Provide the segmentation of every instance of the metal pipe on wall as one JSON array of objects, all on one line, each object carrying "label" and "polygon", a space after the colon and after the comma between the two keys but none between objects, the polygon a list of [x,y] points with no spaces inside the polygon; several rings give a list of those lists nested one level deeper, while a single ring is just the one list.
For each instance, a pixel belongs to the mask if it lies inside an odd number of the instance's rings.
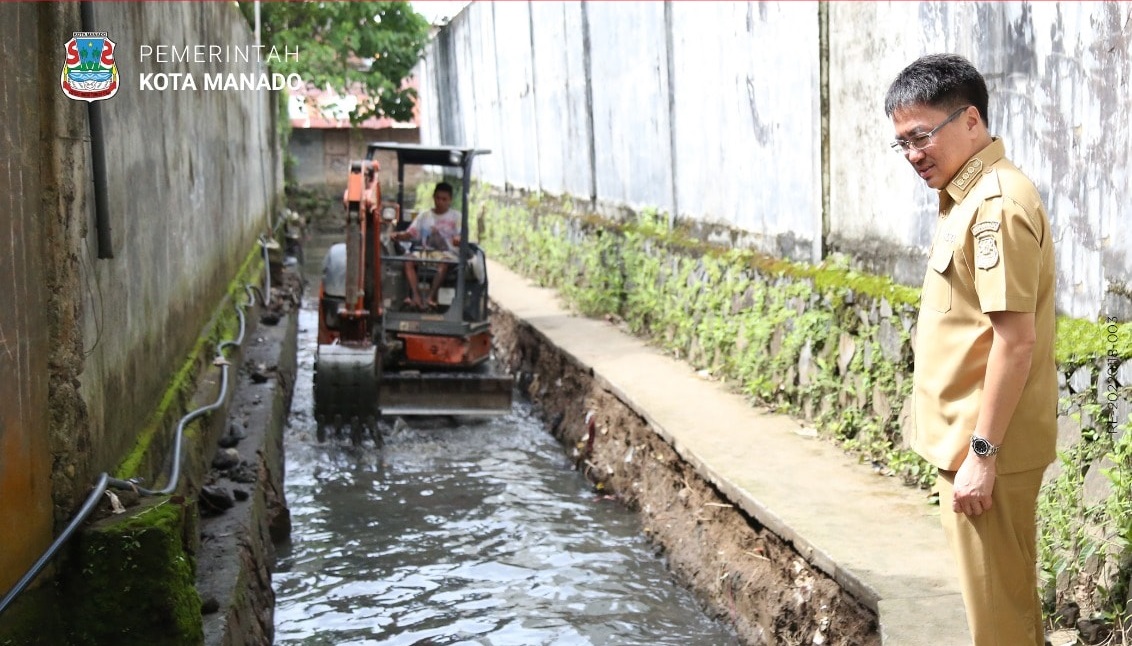
[{"label": "metal pipe on wall", "polygon": [[[110,222],[108,195],[108,182],[106,169],[105,140],[100,103],[91,100],[88,104],[88,115],[91,143],[91,163],[94,184],[95,224],[97,240],[97,258],[102,259],[114,258]],[[92,0],[85,0],[80,3],[80,20],[83,31],[90,32],[95,30]]]}]

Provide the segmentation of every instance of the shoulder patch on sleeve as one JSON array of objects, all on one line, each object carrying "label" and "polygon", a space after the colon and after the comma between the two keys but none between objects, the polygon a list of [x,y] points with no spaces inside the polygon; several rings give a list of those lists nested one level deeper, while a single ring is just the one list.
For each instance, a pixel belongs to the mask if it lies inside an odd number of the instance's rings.
[{"label": "shoulder patch on sleeve", "polygon": [[976,237],[984,233],[991,232],[997,232],[1000,228],[1000,221],[983,221],[975,224],[971,229],[972,235]]},{"label": "shoulder patch on sleeve", "polygon": [[992,268],[998,263],[999,257],[999,252],[996,239],[993,235],[986,235],[977,238],[977,243],[975,257],[974,261],[976,268],[985,270]]}]

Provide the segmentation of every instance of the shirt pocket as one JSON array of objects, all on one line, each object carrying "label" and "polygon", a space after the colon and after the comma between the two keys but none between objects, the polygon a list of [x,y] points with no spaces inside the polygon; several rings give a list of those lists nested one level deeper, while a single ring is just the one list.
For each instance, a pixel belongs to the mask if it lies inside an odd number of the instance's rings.
[{"label": "shirt pocket", "polygon": [[941,313],[945,313],[951,310],[953,273],[950,269],[953,259],[952,249],[944,244],[938,248],[934,249],[929,261],[922,293],[922,306]]}]

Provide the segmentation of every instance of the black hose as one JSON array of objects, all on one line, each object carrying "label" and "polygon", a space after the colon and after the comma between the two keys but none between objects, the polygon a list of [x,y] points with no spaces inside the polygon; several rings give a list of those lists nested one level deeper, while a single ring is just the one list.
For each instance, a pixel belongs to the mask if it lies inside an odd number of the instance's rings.
[{"label": "black hose", "polygon": [[57,538],[48,549],[0,601],[0,616],[11,603],[39,573],[69,539],[81,523],[85,521],[95,509],[102,495],[106,491],[110,478],[107,473],[102,473],[91,494],[87,499],[77,515]]}]

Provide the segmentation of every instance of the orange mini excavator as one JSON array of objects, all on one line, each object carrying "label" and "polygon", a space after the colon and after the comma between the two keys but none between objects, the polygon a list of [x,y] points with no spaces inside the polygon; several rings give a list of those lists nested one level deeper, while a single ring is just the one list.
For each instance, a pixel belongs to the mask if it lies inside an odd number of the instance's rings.
[{"label": "orange mini excavator", "polygon": [[[377,421],[382,415],[486,415],[506,413],[511,409],[513,378],[500,370],[492,358],[487,275],[483,251],[467,240],[471,168],[474,158],[490,151],[468,148],[383,143],[369,143],[365,160],[351,162],[345,197],[345,241],[331,246],[325,258],[319,296],[319,328],[315,372],[315,411],[320,442],[331,428],[336,434],[348,427],[354,443],[360,443],[368,430],[379,440]],[[405,169],[409,166],[439,167],[448,175],[459,171],[461,232],[457,253],[438,254],[420,246],[405,248],[390,235],[412,222],[404,203]],[[421,283],[418,293],[428,293],[440,265],[450,266],[437,292],[437,305],[424,312],[412,307],[405,263],[414,263],[414,275]],[[393,151],[397,160],[397,201],[383,202],[376,151]]]}]

